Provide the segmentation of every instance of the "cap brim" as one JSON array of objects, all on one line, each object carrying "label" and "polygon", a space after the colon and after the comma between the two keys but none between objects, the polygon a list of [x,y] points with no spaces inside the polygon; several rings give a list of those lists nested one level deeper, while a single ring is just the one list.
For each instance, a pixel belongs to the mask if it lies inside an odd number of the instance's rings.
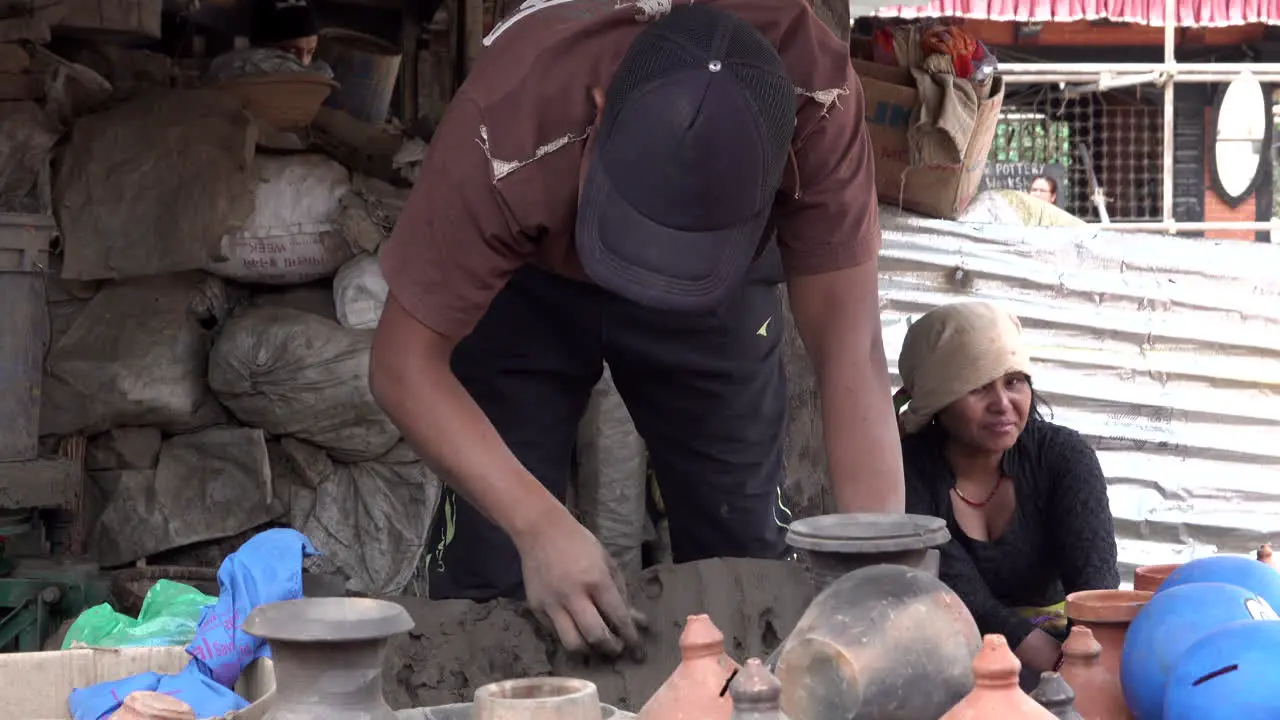
[{"label": "cap brim", "polygon": [[[697,312],[717,307],[744,281],[768,221],[768,211],[738,227],[705,232],[683,231],[662,226],[632,208],[615,190],[597,163],[590,163],[581,191],[575,233],[577,253],[588,276],[601,287],[640,304],[657,309]],[[625,257],[613,248],[626,248]]]}]

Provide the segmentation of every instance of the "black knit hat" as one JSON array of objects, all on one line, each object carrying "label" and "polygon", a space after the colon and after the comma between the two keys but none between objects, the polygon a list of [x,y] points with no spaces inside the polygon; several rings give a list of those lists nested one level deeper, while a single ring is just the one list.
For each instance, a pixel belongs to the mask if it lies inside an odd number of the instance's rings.
[{"label": "black knit hat", "polygon": [[277,43],[300,38],[318,35],[318,23],[314,9],[308,0],[254,0],[251,36],[251,42],[256,45]]}]

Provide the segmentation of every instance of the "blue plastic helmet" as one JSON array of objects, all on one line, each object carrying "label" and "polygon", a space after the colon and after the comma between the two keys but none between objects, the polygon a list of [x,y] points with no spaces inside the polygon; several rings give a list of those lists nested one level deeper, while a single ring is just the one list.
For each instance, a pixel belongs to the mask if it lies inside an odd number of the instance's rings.
[{"label": "blue plastic helmet", "polygon": [[1280,718],[1280,684],[1275,681],[1280,675],[1280,620],[1255,621],[1247,620],[1226,625],[1197,640],[1179,658],[1166,689],[1163,720],[1248,720],[1254,718]]},{"label": "blue plastic helmet", "polygon": [[1268,622],[1276,617],[1269,605],[1259,595],[1239,587],[1223,583],[1196,583],[1160,589],[1139,612],[1127,631],[1121,658],[1120,676],[1124,698],[1136,720],[1161,720],[1164,713],[1164,701],[1170,675],[1183,652],[1198,639],[1226,625],[1239,621]]},{"label": "blue plastic helmet", "polygon": [[1252,558],[1228,555],[1219,555],[1193,560],[1174,570],[1159,587],[1157,592],[1192,583],[1215,582],[1236,585],[1258,594],[1274,608],[1280,607],[1280,571],[1267,564]]}]

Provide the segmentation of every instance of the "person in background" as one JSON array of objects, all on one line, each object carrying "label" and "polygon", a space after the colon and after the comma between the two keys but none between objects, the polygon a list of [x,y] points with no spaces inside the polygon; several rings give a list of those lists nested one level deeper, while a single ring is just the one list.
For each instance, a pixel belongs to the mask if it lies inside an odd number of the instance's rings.
[{"label": "person in background", "polygon": [[1109,507],[1106,482],[1094,451],[1077,432],[1045,420],[1032,381],[1031,366],[1017,317],[985,302],[965,302],[937,307],[909,326],[899,359],[903,388],[896,397],[902,441],[908,512],[946,519],[952,538],[942,549],[940,578],[964,600],[983,634],[1003,634],[1033,679],[1056,668],[1066,630],[1064,595],[1077,591],[1119,587],[1114,523]]},{"label": "person in background", "polygon": [[1058,185],[1056,180],[1047,176],[1038,176],[1031,182],[1028,192],[1031,195],[1051,204],[1056,204],[1057,200]]},{"label": "person in background", "polygon": [[[815,368],[834,500],[839,511],[903,512],[904,492],[880,325],[876,266],[881,235],[864,98],[845,43],[819,20],[806,0],[711,0],[629,3],[559,0],[531,3],[496,27],[438,127],[417,183],[380,258],[390,293],[373,341],[369,375],[373,395],[418,453],[447,483],[429,545],[428,576],[433,599],[525,597],[567,648],[615,654],[642,645],[621,579],[600,542],[564,508],[579,421],[605,363],[651,455],[678,563],[713,557],[782,557],[788,516],[780,495],[788,404],[783,363],[784,312],[777,284],[785,280],[795,325]],[[779,248],[781,263],[774,278],[765,261]]]},{"label": "person in background", "polygon": [[252,46],[274,48],[289,53],[304,67],[311,65],[318,46],[319,25],[314,9],[308,0],[252,0],[252,22],[250,40]]}]

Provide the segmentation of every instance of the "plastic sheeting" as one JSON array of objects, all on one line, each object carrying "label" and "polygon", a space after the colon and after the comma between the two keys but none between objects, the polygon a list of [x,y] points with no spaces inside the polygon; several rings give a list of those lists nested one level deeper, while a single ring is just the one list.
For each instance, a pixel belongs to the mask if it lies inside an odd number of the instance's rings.
[{"label": "plastic sheeting", "polygon": [[890,369],[897,388],[897,356],[909,321],[937,305],[971,298],[999,303],[1021,316],[1035,363],[1034,384],[1051,406],[1053,420],[1082,432],[1095,446],[1110,486],[1111,507],[1116,519],[1122,574],[1139,565],[1182,561],[1217,552],[1247,552],[1280,535],[1280,327],[1280,247],[1232,240],[1177,239],[1153,234],[1108,232],[1092,227],[1026,227],[924,219],[881,206],[884,244],[880,259],[882,325]]}]

